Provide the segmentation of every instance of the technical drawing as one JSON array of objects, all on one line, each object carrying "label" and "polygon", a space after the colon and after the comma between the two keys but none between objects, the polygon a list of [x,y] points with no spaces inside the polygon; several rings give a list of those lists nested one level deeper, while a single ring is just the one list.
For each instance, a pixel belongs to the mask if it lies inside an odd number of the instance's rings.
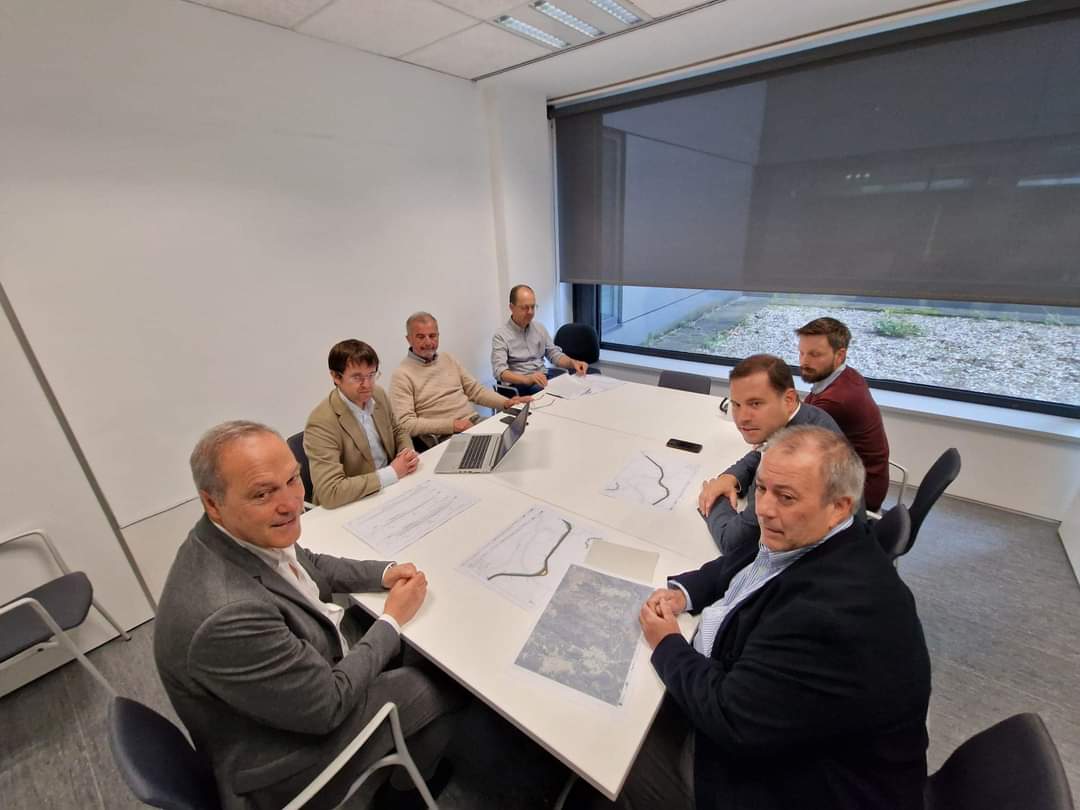
[{"label": "technical drawing", "polygon": [[385,556],[391,557],[477,502],[476,497],[441,482],[429,480],[390,500],[378,508],[360,515],[344,524],[344,528]]},{"label": "technical drawing", "polygon": [[603,493],[610,497],[631,501],[646,506],[667,510],[672,509],[697,474],[698,466],[683,459],[639,450],[622,468],[614,479],[605,486]]}]

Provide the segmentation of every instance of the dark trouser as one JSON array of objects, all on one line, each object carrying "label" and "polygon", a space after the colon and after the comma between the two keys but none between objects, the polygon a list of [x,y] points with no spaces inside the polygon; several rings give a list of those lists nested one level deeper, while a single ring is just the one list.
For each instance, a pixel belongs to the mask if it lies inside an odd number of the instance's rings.
[{"label": "dark trouser", "polygon": [[[451,739],[462,709],[468,704],[468,696],[454,681],[409,648],[405,648],[401,657],[403,665],[381,672],[368,688],[365,703],[350,715],[323,743],[317,762],[272,786],[248,795],[259,810],[278,810],[310,783],[343,748],[347,746],[386,702],[393,701],[396,705],[409,752],[425,778],[430,778],[440,757]],[[316,796],[305,805],[305,810],[319,810],[336,807],[361,773],[394,747],[389,720],[383,722],[362,748]],[[394,776],[394,786],[403,788],[411,784],[407,777]]]},{"label": "dark trouser", "polygon": [[[542,387],[536,384],[526,385],[528,384],[516,384],[500,383],[500,385],[506,385],[516,390],[520,396],[531,396],[542,391]],[[544,370],[548,379],[567,373],[565,369],[549,367]]]},{"label": "dark trouser", "polygon": [[633,765],[622,790],[613,804],[597,794],[589,810],[614,807],[620,810],[694,810],[693,765],[693,732],[681,711],[670,697],[666,697]]}]

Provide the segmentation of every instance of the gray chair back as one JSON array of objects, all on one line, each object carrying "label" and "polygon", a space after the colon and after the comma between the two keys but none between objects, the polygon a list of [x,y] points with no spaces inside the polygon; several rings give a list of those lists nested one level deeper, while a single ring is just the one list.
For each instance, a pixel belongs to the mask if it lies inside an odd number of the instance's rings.
[{"label": "gray chair back", "polygon": [[958,747],[939,770],[928,779],[925,789],[925,810],[1073,810],[1074,806],[1065,772],[1057,750],[1042,720],[1036,713],[1016,714],[975,735]]},{"label": "gray chair back", "polygon": [[669,388],[707,395],[711,393],[711,379],[705,376],[696,374],[669,370],[663,370],[660,375],[658,383],[659,387]]},{"label": "gray chair back", "polygon": [[898,504],[884,514],[881,519],[873,523],[873,529],[879,544],[891,561],[907,553],[911,546],[911,522],[909,512],[903,504]]},{"label": "gray chair back", "polygon": [[911,519],[910,545],[914,545],[917,534],[924,520],[932,507],[958,475],[961,468],[961,456],[955,448],[948,448],[927,472],[917,490],[909,510]]},{"label": "gray chair back", "polygon": [[557,331],[552,341],[571,357],[589,364],[595,363],[599,360],[600,346],[598,334],[595,329],[587,324],[568,323],[561,326]]},{"label": "gray chair back", "polygon": [[313,500],[313,486],[310,471],[310,466],[303,443],[304,436],[304,432],[302,431],[287,438],[287,443],[292,451],[297,461],[300,465],[300,473],[304,488],[304,500],[310,504]]},{"label": "gray chair back", "polygon": [[178,728],[166,718],[138,701],[122,697],[115,697],[110,701],[107,720],[109,741],[115,761],[126,783],[138,800],[150,806],[167,810],[220,810],[221,804],[212,770],[207,759],[192,747]]}]

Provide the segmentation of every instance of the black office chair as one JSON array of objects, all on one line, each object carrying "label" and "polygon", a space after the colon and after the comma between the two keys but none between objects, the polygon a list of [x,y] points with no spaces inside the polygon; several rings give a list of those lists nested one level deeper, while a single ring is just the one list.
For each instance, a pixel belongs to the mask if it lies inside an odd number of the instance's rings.
[{"label": "black office chair", "polygon": [[92,605],[111,624],[124,640],[130,641],[131,637],[94,598],[92,584],[85,573],[71,570],[43,530],[34,530],[0,541],[0,545],[36,537],[41,540],[61,572],[60,576],[45,583],[0,606],[0,671],[45,650],[62,646],[113,696],[116,692],[106,678],[86,657],[67,633],[84,622]]},{"label": "black office chair", "polygon": [[909,550],[911,545],[911,522],[908,510],[903,504],[898,504],[884,514],[880,520],[875,521],[872,525],[877,541],[890,560],[895,561]]},{"label": "black office chair", "polygon": [[929,777],[924,789],[925,810],[1073,810],[1074,806],[1066,776],[1057,750],[1042,720],[1036,713],[1016,714],[977,734],[959,746],[937,772]]},{"label": "black office chair", "polygon": [[300,466],[300,472],[301,478],[304,488],[304,501],[309,504],[313,502],[313,486],[310,471],[310,465],[303,444],[304,432],[302,431],[287,438],[287,443]]},{"label": "black office chair", "polygon": [[[121,775],[137,799],[145,804],[165,810],[220,810],[221,803],[211,766],[205,755],[193,748],[177,727],[166,718],[136,700],[114,696],[109,704],[107,722],[110,747]],[[298,810],[314,797],[364,745],[384,722],[388,722],[394,742],[392,752],[380,758],[355,780],[338,806],[343,808],[349,799],[375,771],[392,765],[404,767],[429,810],[436,810],[437,805],[408,750],[395,704],[387,701],[360,732],[283,810]]]},{"label": "black office chair", "polygon": [[913,501],[908,509],[911,521],[909,548],[914,545],[919,530],[928,513],[947,488],[957,477],[961,468],[961,456],[955,448],[948,448],[930,468],[916,491]]},{"label": "black office chair", "polygon": [[600,370],[592,366],[599,360],[600,348],[599,338],[595,329],[587,324],[568,323],[561,326],[557,331],[554,337],[553,342],[572,358],[589,364],[588,374],[600,374]]},{"label": "black office chair", "polygon": [[711,393],[711,379],[705,376],[696,374],[669,370],[663,370],[660,375],[657,386],[662,387],[707,395]]}]

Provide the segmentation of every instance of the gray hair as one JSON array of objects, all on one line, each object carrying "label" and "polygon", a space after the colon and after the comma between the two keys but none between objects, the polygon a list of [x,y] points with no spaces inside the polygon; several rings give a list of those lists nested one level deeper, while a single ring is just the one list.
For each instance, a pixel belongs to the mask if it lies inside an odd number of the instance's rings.
[{"label": "gray hair", "polygon": [[220,457],[225,448],[234,441],[250,435],[268,433],[282,438],[275,430],[263,424],[245,420],[235,420],[222,423],[210,429],[200,438],[190,457],[190,465],[195,486],[198,491],[205,491],[216,501],[224,496],[225,484],[221,479],[219,467]]},{"label": "gray hair", "polygon": [[823,480],[825,484],[824,502],[829,503],[844,497],[850,498],[854,506],[863,496],[865,473],[863,463],[850,444],[844,437],[823,427],[812,425],[799,425],[781,430],[770,438],[766,452],[790,455],[806,450],[811,452],[818,457]]},{"label": "gray hair", "polygon": [[423,311],[417,311],[409,316],[406,321],[406,330],[407,334],[411,333],[411,328],[414,323],[419,322],[429,322],[438,323],[437,319],[430,313]]}]

